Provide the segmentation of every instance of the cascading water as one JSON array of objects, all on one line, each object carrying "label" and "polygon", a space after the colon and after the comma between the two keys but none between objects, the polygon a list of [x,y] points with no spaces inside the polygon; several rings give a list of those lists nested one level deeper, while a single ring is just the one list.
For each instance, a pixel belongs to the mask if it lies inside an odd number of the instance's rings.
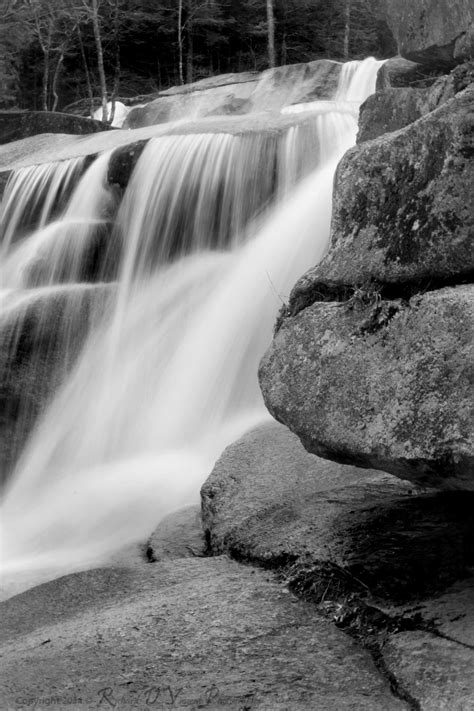
[{"label": "cascading water", "polygon": [[12,176],[7,184],[0,214],[0,258],[4,259],[14,240],[25,235],[32,223],[39,229],[49,222],[54,213],[66,200],[83,167],[84,158],[76,158],[56,164],[48,164],[21,169]]},{"label": "cascading water", "polygon": [[[83,281],[84,273],[94,271],[90,263],[101,242],[109,241],[108,226],[116,208],[114,192],[106,182],[110,153],[105,153],[95,160],[82,177],[60,219],[51,221],[52,212],[43,208],[41,218],[36,222],[37,229],[26,239],[6,243],[0,266],[0,286],[4,289],[15,289]],[[21,179],[12,178],[13,187],[24,182],[31,184],[32,199],[28,193],[23,198],[24,212],[28,213],[38,201],[37,194],[44,182],[42,173],[53,174],[53,164],[20,170]],[[13,235],[22,212],[14,209],[17,190],[7,188],[4,199],[7,229],[7,235]],[[111,271],[110,264],[103,263],[96,276],[98,281],[104,280]],[[65,171],[69,175],[78,164],[82,166],[84,159],[75,159],[66,162]],[[15,214],[16,220],[8,219],[10,211]],[[58,178],[50,181],[55,186],[60,182]],[[61,177],[64,168],[60,164],[59,172]]]},{"label": "cascading water", "polygon": [[[299,147],[296,127],[279,139],[269,138],[259,154],[254,143],[227,134],[185,135],[158,138],[144,151],[120,207],[115,232],[123,249],[115,309],[109,319],[93,330],[76,365],[37,426],[12,475],[3,503],[4,565],[10,572],[52,567],[64,570],[92,564],[128,542],[145,539],[162,516],[198,497],[199,488],[223,448],[251,426],[267,418],[257,383],[257,365],[270,340],[275,317],[297,278],[323,256],[328,244],[334,169],[342,155],[355,141],[357,119],[354,109],[338,111],[337,101],[331,110],[315,111],[311,131],[318,141]],[[343,72],[349,96],[355,79],[366,82],[358,101],[374,91],[379,62],[354,62]],[[312,152],[317,166],[311,173],[307,155]],[[297,181],[286,197],[281,194]],[[268,210],[276,195],[279,202]]]}]

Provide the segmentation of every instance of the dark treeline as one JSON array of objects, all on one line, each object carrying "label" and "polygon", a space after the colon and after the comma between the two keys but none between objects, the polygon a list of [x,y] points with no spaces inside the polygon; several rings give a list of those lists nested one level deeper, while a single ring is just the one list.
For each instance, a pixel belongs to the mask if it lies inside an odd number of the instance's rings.
[{"label": "dark treeline", "polygon": [[261,70],[269,66],[308,61],[319,58],[350,59],[372,55],[383,57],[395,54],[396,48],[380,10],[380,0],[0,0],[2,11],[0,19],[0,108],[24,108],[40,110],[60,110],[76,101],[86,99],[89,109],[117,96],[128,97],[156,92],[173,85],[187,83],[219,73]]}]

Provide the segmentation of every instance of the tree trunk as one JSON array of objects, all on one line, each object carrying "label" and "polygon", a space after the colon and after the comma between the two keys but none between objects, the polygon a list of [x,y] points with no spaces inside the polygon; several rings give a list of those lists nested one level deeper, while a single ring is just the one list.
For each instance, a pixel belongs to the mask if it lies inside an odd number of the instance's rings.
[{"label": "tree trunk", "polygon": [[89,101],[89,106],[90,118],[93,118],[94,110],[94,103],[92,87],[89,70],[85,53],[82,37],[82,35],[79,24],[77,26],[77,31],[81,55],[82,60],[84,68],[84,72],[86,80],[86,85],[87,93]]},{"label": "tree trunk", "polygon": [[59,99],[57,91],[57,84],[60,72],[63,64],[64,58],[64,49],[61,47],[53,78],[52,87],[52,93],[54,98],[53,105],[51,110],[54,112],[56,111]]},{"label": "tree trunk", "polygon": [[50,59],[48,50],[43,50],[44,64],[43,70],[42,101],[42,111],[49,111],[48,102],[49,76],[50,74]]},{"label": "tree trunk", "polygon": [[182,24],[183,10],[183,0],[179,0],[178,5],[178,41],[179,63],[178,61],[179,69],[179,80],[181,85],[184,85],[183,56],[183,28]]},{"label": "tree trunk", "polygon": [[267,10],[268,54],[269,67],[275,67],[275,28],[274,13],[273,0],[267,0],[266,4]]},{"label": "tree trunk", "polygon": [[92,22],[97,54],[98,69],[99,75],[101,94],[102,116],[102,121],[106,123],[108,118],[107,97],[107,92],[106,79],[104,67],[103,50],[99,23],[98,0],[92,0]]},{"label": "tree trunk", "polygon": [[187,45],[186,78],[186,83],[190,84],[193,80],[193,31],[192,14],[191,16],[192,8],[190,3],[189,6],[189,14],[187,22]]},{"label": "tree trunk", "polygon": [[282,39],[281,54],[281,64],[286,66],[287,62],[287,49],[286,34],[285,32]]},{"label": "tree trunk", "polygon": [[119,32],[119,0],[115,0],[114,11],[114,34],[115,56],[114,80],[111,101],[111,108],[110,115],[108,118],[108,123],[112,124],[115,118],[116,100],[118,95],[120,80],[120,72],[121,66],[120,55]]},{"label": "tree trunk", "polygon": [[345,22],[344,41],[343,48],[343,58],[347,61],[349,57],[350,31],[351,27],[350,20],[351,22],[351,0],[345,0],[345,6],[344,10]]}]

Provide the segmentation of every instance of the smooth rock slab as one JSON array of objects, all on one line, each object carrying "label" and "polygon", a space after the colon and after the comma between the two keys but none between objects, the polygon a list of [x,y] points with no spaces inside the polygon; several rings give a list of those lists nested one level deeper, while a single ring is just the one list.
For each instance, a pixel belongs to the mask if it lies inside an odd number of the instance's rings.
[{"label": "smooth rock slab", "polygon": [[383,659],[389,672],[394,676],[399,686],[417,700],[420,711],[469,711],[474,708],[474,648],[469,648],[452,641],[435,636],[425,632],[405,632],[392,636],[382,652]]},{"label": "smooth rock slab", "polygon": [[413,297],[408,301],[385,301],[319,302],[284,320],[260,366],[260,382],[266,405],[275,418],[289,427],[299,436],[308,451],[340,462],[381,469],[424,486],[474,490],[473,377],[472,369],[474,308],[473,286],[467,285],[437,290]]},{"label": "smooth rock slab", "polygon": [[220,558],[148,564],[130,569],[98,570],[67,576],[12,598],[0,606],[3,623],[2,664],[2,708],[17,708],[29,698],[80,699],[86,709],[116,703],[118,708],[185,708],[296,710],[314,709],[331,711],[338,709],[369,711],[405,709],[407,705],[393,697],[385,680],[377,672],[370,656],[316,612],[315,607],[291,597],[269,574]]},{"label": "smooth rock slab", "polygon": [[202,489],[203,522],[209,551],[215,554],[226,552],[234,557],[273,567],[291,565],[296,569],[307,570],[308,582],[313,583],[314,598],[334,599],[356,591],[366,595],[369,591],[383,598],[407,599],[432,592],[465,575],[474,558],[468,551],[474,540],[473,497],[416,491],[411,484],[381,472],[337,464],[307,453],[296,436],[284,427],[275,423],[254,429],[225,450]]}]

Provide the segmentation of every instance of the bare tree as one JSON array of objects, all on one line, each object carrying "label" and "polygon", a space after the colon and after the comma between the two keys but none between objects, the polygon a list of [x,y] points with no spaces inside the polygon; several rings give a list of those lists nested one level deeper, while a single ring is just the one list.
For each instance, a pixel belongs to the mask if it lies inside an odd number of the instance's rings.
[{"label": "bare tree", "polygon": [[345,24],[344,28],[343,51],[343,58],[347,61],[349,57],[349,50],[351,27],[351,0],[345,0],[344,11],[344,16]]},{"label": "bare tree", "polygon": [[101,95],[102,117],[102,122],[107,122],[108,118],[107,93],[107,86],[104,65],[104,61],[102,40],[100,28],[100,24],[98,0],[90,0],[90,4],[87,0],[84,0],[84,5],[89,11],[92,24],[97,56],[97,65],[99,77]]},{"label": "bare tree", "polygon": [[64,59],[76,27],[76,20],[68,3],[57,0],[24,0],[21,4],[26,12],[23,15],[23,22],[38,43],[43,57],[42,88],[42,109],[46,111],[51,110],[55,111],[58,103],[57,85]]},{"label": "bare tree", "polygon": [[267,20],[268,42],[268,59],[270,67],[275,67],[276,62],[275,59],[275,28],[274,9],[274,5],[273,0],[266,0]]}]

